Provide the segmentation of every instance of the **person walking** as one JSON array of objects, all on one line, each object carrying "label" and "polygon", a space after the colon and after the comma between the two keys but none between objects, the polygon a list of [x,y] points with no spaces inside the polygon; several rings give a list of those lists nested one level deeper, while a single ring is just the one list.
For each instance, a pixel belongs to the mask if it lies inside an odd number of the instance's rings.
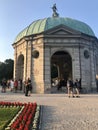
[{"label": "person walking", "polygon": [[3,79],[2,82],[2,92],[5,93],[6,92],[6,88],[7,84],[6,79]]},{"label": "person walking", "polygon": [[10,82],[10,86],[11,92],[12,92],[14,88],[14,80],[12,78]]},{"label": "person walking", "polygon": [[81,97],[78,95],[80,95],[79,91],[80,87],[80,83],[79,83],[78,79],[76,79],[74,84],[74,88],[76,92],[76,97]]},{"label": "person walking", "polygon": [[16,80],[14,82],[14,86],[15,92],[16,94],[18,87],[18,81]]},{"label": "person walking", "polygon": [[71,97],[74,97],[73,90],[73,82],[70,78],[68,81],[67,79],[67,83],[68,95],[69,99]]}]

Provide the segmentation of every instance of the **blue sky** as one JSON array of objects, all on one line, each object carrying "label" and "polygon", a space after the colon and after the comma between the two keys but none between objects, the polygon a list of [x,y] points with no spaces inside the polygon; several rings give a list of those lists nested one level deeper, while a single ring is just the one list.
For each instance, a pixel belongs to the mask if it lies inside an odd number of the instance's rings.
[{"label": "blue sky", "polygon": [[62,17],[67,17],[79,20],[88,24],[93,30],[97,38],[98,38],[98,0],[0,0],[0,61],[4,62],[5,60],[10,58],[13,59],[14,59],[14,50],[12,46],[13,43],[16,37],[20,31],[21,31],[35,20],[41,19],[52,16],[52,11],[51,7],[52,7],[54,3],[56,3],[59,15]]}]

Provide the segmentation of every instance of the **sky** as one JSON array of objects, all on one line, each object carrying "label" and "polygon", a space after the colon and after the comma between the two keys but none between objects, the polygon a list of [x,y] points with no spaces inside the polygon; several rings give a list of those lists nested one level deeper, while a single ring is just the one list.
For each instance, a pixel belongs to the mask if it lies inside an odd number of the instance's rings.
[{"label": "sky", "polygon": [[53,16],[52,15],[52,11],[51,7],[56,3],[57,9],[60,17],[67,17],[75,19],[83,22],[87,24],[91,27],[94,32],[96,37],[98,38],[98,0],[0,0],[0,61],[3,62],[7,59],[14,59],[14,50],[12,46],[17,35],[26,27],[36,20],[45,18]]}]

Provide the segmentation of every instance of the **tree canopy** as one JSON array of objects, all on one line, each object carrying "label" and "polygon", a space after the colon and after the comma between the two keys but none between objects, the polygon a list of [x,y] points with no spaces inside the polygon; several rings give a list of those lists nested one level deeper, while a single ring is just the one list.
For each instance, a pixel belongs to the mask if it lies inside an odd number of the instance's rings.
[{"label": "tree canopy", "polygon": [[13,78],[13,73],[14,61],[11,59],[7,59],[3,62],[0,62],[0,82],[3,78],[7,79],[9,79]]}]

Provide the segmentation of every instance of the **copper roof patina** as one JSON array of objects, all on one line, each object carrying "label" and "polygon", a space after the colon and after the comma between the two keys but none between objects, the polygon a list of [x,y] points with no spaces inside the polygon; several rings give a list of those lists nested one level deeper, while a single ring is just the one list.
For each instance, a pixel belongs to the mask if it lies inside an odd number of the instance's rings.
[{"label": "copper roof patina", "polygon": [[86,34],[90,36],[94,36],[95,38],[95,35],[93,31],[90,27],[91,26],[89,26],[85,23],[74,19],[61,17],[48,17],[50,18],[46,18],[38,20],[37,20],[31,23],[31,24],[18,34],[14,42],[15,43],[17,42],[25,36],[27,36],[40,33],[52,28],[57,27],[55,26],[61,25],[61,24],[69,27],[77,31],[81,31],[79,32]]}]

